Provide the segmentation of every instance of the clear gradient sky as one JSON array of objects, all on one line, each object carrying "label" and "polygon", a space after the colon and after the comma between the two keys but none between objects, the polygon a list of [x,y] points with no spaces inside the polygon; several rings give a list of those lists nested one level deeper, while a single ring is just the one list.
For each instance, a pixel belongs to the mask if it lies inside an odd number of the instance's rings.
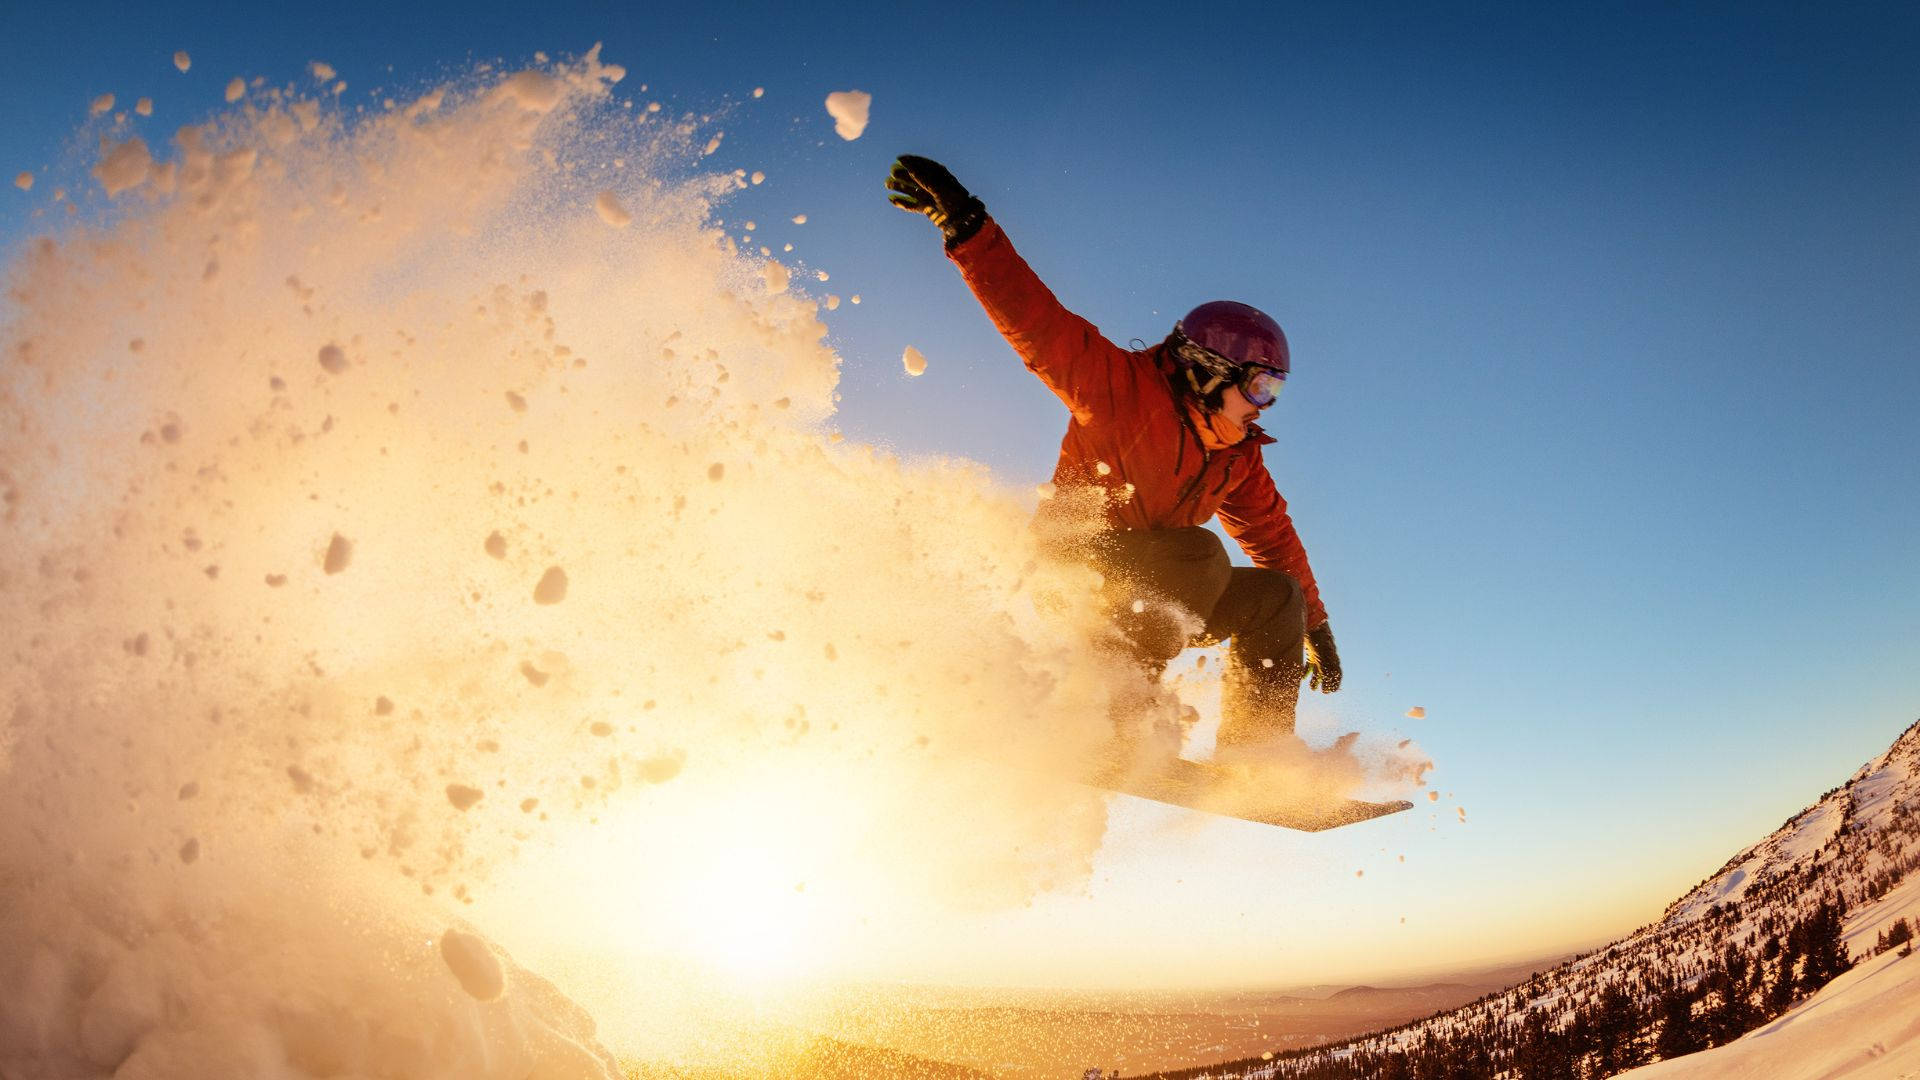
[{"label": "clear gradient sky", "polygon": [[[1920,714],[1920,90],[1920,12],[1912,4],[1812,6],[1289,5],[599,5],[547,2],[511,5],[5,6],[0,171],[44,173],[84,156],[87,104],[102,92],[156,100],[149,141],[212,110],[235,74],[288,82],[322,58],[348,82],[347,99],[421,86],[472,61],[582,52],[593,43],[674,108],[719,111],[766,87],[766,108],[740,109],[715,164],[769,173],[731,209],[864,301],[826,316],[844,362],[842,431],[910,455],[963,455],[1024,486],[1049,474],[1066,413],[998,339],[921,221],[889,209],[880,183],[898,152],[938,157],[975,190],[1060,297],[1116,340],[1158,339],[1188,306],[1224,296],[1268,309],[1292,338],[1295,375],[1264,423],[1279,440],[1266,454],[1306,542],[1346,661],[1347,689],[1305,707],[1310,736],[1354,728],[1410,734],[1435,757],[1442,809],[1316,838],[1227,823],[1193,829],[1172,811],[1129,805],[1089,894],[1060,897],[980,930],[1093,982],[1359,979],[1594,944],[1630,929],[1866,761]],[[842,88],[873,94],[872,123],[858,142],[838,140],[820,102]],[[52,194],[0,192],[0,244],[17,245]],[[908,380],[898,359],[907,344],[928,356],[927,375]],[[1178,975],[1195,951],[1247,959]],[[1087,926],[1084,936],[1034,933],[1061,920]]]}]

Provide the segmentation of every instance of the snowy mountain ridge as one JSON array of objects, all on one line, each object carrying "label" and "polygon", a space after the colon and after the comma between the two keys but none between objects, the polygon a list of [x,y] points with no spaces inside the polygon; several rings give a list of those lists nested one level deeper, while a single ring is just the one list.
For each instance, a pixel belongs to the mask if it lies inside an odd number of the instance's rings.
[{"label": "snowy mountain ridge", "polygon": [[1823,849],[1843,829],[1871,832],[1886,828],[1892,815],[1903,805],[1899,795],[1913,796],[1920,771],[1920,722],[1908,728],[1884,753],[1855,772],[1846,784],[1827,793],[1820,801],[1787,821],[1779,830],[1734,857],[1712,877],[1666,908],[1662,923],[1698,918],[1716,904],[1738,902],[1753,883],[1771,876],[1776,877]]},{"label": "snowy mountain ridge", "polygon": [[1875,955],[1890,928],[1920,921],[1920,850],[1920,721],[1849,778],[1668,906],[1661,919],[1609,945],[1472,1004],[1391,1030],[1312,1050],[1165,1074],[1169,1077],[1313,1080],[1611,1076],[1642,1065],[1729,1043],[1791,1010],[1844,970]]}]

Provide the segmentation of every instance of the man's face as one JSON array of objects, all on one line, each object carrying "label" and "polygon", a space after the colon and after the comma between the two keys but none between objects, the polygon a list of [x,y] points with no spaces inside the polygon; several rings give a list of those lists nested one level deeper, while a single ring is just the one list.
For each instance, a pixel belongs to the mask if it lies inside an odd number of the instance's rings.
[{"label": "man's face", "polygon": [[1243,427],[1258,417],[1262,410],[1250,402],[1236,385],[1223,388],[1220,413],[1230,422]]}]

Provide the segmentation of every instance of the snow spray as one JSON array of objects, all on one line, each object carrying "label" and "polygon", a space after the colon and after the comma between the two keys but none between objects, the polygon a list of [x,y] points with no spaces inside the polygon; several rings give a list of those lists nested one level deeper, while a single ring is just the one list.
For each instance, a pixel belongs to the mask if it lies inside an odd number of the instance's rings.
[{"label": "snow spray", "polygon": [[617,1075],[612,1054],[682,1061],[733,1050],[725,1016],[691,1013],[698,971],[867,974],[874,943],[937,932],[938,910],[1011,904],[1085,880],[1105,828],[1105,798],[1090,789],[982,762],[1009,746],[1063,774],[1102,742],[1117,672],[1100,636],[1092,572],[1044,558],[1029,529],[1030,501],[969,462],[909,462],[829,436],[838,366],[816,303],[782,264],[737,248],[714,219],[745,173],[703,171],[704,124],[634,106],[599,52],[506,75],[487,69],[372,113],[236,80],[223,111],[164,140],[118,123],[94,164],[88,210],[11,254],[0,343],[0,844],[0,1073],[36,1076]]}]

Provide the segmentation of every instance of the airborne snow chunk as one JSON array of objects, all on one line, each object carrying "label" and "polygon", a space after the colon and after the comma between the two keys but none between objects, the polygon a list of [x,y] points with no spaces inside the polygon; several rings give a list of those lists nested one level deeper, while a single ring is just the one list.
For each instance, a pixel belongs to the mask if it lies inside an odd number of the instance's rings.
[{"label": "airborne snow chunk", "polygon": [[191,65],[191,60],[189,54],[185,51],[176,51],[173,55],[173,63],[180,72],[184,73],[188,71]]},{"label": "airborne snow chunk", "polygon": [[478,788],[457,783],[449,783],[446,788],[446,794],[449,802],[458,810],[463,812],[475,805],[484,797],[484,792]]},{"label": "airborne snow chunk", "polygon": [[115,95],[111,93],[104,93],[95,98],[90,106],[90,114],[96,116],[103,114],[111,110],[115,103]]},{"label": "airborne snow chunk", "polygon": [[498,1000],[504,991],[504,978],[500,965],[484,941],[477,936],[450,929],[443,934],[439,944],[442,959],[465,991],[476,1000],[488,1002]]},{"label": "airborne snow chunk", "polygon": [[135,137],[115,145],[92,171],[93,176],[101,183],[108,196],[112,197],[146,182],[152,173],[152,159],[147,146],[142,139]]},{"label": "airborne snow chunk", "polygon": [[927,368],[927,361],[923,354],[913,346],[907,346],[903,354],[903,368],[909,376],[917,377],[924,374]]},{"label": "airborne snow chunk", "polygon": [[347,360],[343,350],[337,344],[329,343],[321,348],[318,353],[318,360],[322,368],[331,374],[339,374],[345,371],[347,366]]},{"label": "airborne snow chunk", "polygon": [[665,783],[680,774],[684,765],[683,755],[677,754],[658,756],[640,762],[639,770],[641,779],[648,783],[655,784]]},{"label": "airborne snow chunk", "polygon": [[602,220],[608,225],[615,228],[624,228],[632,222],[632,216],[611,190],[600,192],[595,201],[595,208]]},{"label": "airborne snow chunk", "polygon": [[330,576],[346,570],[351,562],[353,546],[351,541],[335,532],[332,537],[323,559],[323,571]]},{"label": "airborne snow chunk", "polygon": [[1426,719],[1426,711],[1424,707],[1416,706],[1409,709],[1405,714],[1406,717],[1412,719]]},{"label": "airborne snow chunk", "polygon": [[568,585],[568,577],[559,566],[553,566],[548,568],[534,590],[534,600],[539,605],[552,605],[561,602],[566,596]]},{"label": "airborne snow chunk", "polygon": [[325,83],[334,80],[337,74],[334,68],[329,64],[323,61],[315,60],[308,65],[310,72],[315,80]]},{"label": "airborne snow chunk", "polygon": [[559,104],[562,88],[558,81],[540,71],[529,70],[519,72],[503,81],[493,92],[493,99],[511,101],[527,111],[542,114],[552,111]]},{"label": "airborne snow chunk", "polygon": [[827,111],[835,119],[835,131],[843,140],[851,141],[859,138],[868,124],[871,95],[859,90],[830,92],[825,103]]},{"label": "airborne snow chunk", "polygon": [[244,79],[240,77],[235,77],[228,84],[225,91],[225,99],[229,104],[237,102],[246,94],[246,84]]},{"label": "airborne snow chunk", "polygon": [[34,176],[31,172],[23,171],[16,176],[14,183],[16,187],[23,191],[31,190],[34,183]]}]

